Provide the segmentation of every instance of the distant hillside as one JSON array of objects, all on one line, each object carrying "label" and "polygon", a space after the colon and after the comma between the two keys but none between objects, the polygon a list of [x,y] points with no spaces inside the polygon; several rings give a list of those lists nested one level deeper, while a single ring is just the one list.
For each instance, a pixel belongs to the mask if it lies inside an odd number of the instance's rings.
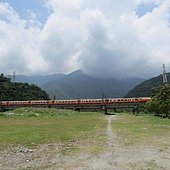
[{"label": "distant hillside", "polygon": [[[162,75],[158,75],[160,76],[157,76],[148,80],[147,80],[142,83],[138,85],[126,94],[125,97],[147,97],[151,95],[151,90],[152,88],[163,84],[162,77]],[[168,82],[170,82],[170,73],[167,74]]]},{"label": "distant hillside", "polygon": [[42,86],[47,83],[51,81],[57,80],[64,77],[66,75],[64,74],[50,74],[48,75],[40,75],[30,76],[20,75],[16,75],[16,80],[14,81],[18,82],[22,82],[24,83],[26,82],[30,84],[35,84],[41,87]]},{"label": "distant hillside", "polygon": [[27,83],[14,83],[8,78],[6,78],[2,73],[0,76],[0,101],[7,101],[14,100],[12,101],[21,100],[44,100],[49,99],[49,98],[48,94],[39,87],[35,85],[30,85]]},{"label": "distant hillside", "polygon": [[43,86],[43,89],[49,94],[51,98],[56,97],[56,99],[60,99],[89,98],[101,98],[103,92],[107,97],[120,97],[124,96],[127,92],[138,84],[145,80],[137,78],[133,78],[125,80],[117,80],[113,79],[107,80],[103,80],[95,78],[83,73],[81,70],[78,70],[57,80],[49,82]]}]

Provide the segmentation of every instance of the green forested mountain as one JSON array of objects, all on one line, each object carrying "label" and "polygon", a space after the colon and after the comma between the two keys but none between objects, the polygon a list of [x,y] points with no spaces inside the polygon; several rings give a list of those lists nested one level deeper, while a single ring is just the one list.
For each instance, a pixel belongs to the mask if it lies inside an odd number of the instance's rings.
[{"label": "green forested mountain", "polygon": [[98,79],[84,73],[80,70],[71,73],[57,80],[52,81],[48,83],[41,87],[50,95],[51,98],[56,97],[56,99],[68,99],[89,98],[101,98],[103,93],[104,93],[106,97],[123,97],[127,92],[138,84],[145,80],[144,79],[134,78],[123,80],[110,79],[106,80]]},{"label": "green forested mountain", "polygon": [[[157,76],[148,80],[147,80],[142,83],[138,85],[126,94],[125,97],[147,97],[151,96],[151,89],[155,87],[159,86],[163,84],[163,79],[162,75],[158,75],[160,76]],[[167,73],[168,82],[170,82],[170,73]]]},{"label": "green forested mountain", "polygon": [[0,76],[0,101],[7,101],[14,100],[12,101],[21,100],[44,100],[49,99],[49,98],[46,92],[42,90],[37,86],[32,84],[32,85],[27,84],[29,83],[14,83],[8,78],[6,78],[2,73]]}]

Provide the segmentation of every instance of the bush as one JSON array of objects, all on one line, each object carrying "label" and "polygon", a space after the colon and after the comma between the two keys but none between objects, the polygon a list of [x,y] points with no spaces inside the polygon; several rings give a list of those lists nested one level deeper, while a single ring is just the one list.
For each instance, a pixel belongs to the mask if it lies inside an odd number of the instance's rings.
[{"label": "bush", "polygon": [[166,117],[170,117],[170,84],[164,84],[166,85],[155,87],[157,88],[152,89],[152,101],[148,103],[147,103],[146,107],[146,111],[147,109],[148,111],[153,113],[157,116]]}]

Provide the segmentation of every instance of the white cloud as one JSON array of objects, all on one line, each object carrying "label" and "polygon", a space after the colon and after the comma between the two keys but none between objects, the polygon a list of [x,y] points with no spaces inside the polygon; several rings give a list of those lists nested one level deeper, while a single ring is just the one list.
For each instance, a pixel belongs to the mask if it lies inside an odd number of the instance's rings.
[{"label": "white cloud", "polygon": [[34,24],[30,25],[29,24],[30,21],[22,20],[20,18],[18,14],[6,3],[0,3],[0,15],[1,13],[0,22],[0,61],[1,59],[0,67],[0,71],[3,72],[8,73],[15,69],[18,73],[29,73],[29,74],[38,72],[42,72],[48,68],[48,66],[42,56],[41,52],[39,48],[39,38],[41,30],[36,26]]},{"label": "white cloud", "polygon": [[170,4],[169,0],[149,0],[157,5],[153,10],[140,17],[136,14],[136,10],[139,4],[149,2],[144,0],[92,0],[46,0],[46,6],[51,9],[51,13],[43,27],[37,19],[36,15],[30,11],[30,19],[26,20],[22,20],[17,13],[7,3],[0,3],[0,60],[1,58],[0,69],[1,72],[6,72],[15,68],[17,73],[27,73],[31,74],[53,72],[70,72],[78,69],[82,69],[87,73],[97,76],[108,77],[129,77],[133,76],[140,77],[153,76],[161,72],[161,66],[164,62],[170,70],[170,50],[169,46],[170,42]]}]

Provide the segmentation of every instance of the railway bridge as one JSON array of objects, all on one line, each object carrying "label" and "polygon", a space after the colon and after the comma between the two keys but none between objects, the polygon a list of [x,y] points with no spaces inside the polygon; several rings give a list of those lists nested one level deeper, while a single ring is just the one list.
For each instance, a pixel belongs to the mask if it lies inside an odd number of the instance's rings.
[{"label": "railway bridge", "polygon": [[138,107],[143,103],[147,102],[146,100],[141,102],[141,99],[140,101],[135,99],[136,100],[126,101],[120,100],[118,101],[114,99],[114,102],[110,100],[110,102],[108,101],[104,101],[101,99],[88,99],[84,100],[83,99],[80,103],[80,100],[69,100],[51,101],[12,101],[4,103],[2,101],[0,104],[0,111],[4,111],[11,110],[21,107],[27,107],[44,108],[48,108],[65,109],[69,109],[79,111],[104,111],[106,115],[110,110],[115,111],[120,110],[137,111]]}]

